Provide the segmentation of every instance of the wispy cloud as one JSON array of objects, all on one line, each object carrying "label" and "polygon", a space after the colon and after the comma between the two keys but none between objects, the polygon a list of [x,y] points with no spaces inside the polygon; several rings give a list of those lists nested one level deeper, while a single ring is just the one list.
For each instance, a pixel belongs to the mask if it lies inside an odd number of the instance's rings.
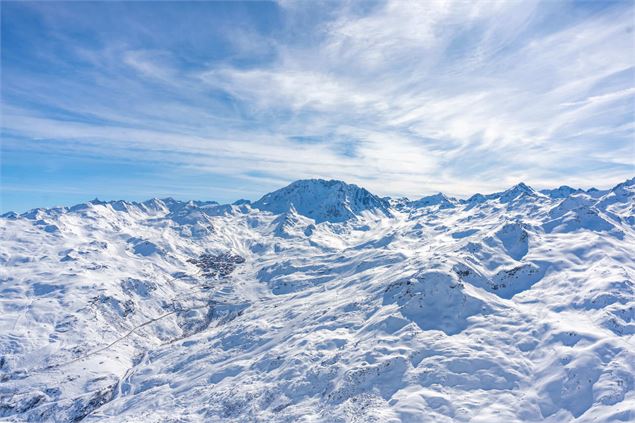
[{"label": "wispy cloud", "polygon": [[[220,6],[214,3],[188,5],[183,12],[164,5],[153,12],[139,5],[130,8],[65,4],[52,13],[50,6],[14,6],[3,14],[3,21],[29,14],[39,17],[37,32],[48,36],[46,43],[27,45],[29,62],[19,58],[14,45],[3,56],[3,145],[15,151],[33,149],[152,163],[170,163],[174,172],[195,170],[251,183],[260,178],[265,186],[306,177],[333,177],[359,183],[382,194],[418,195],[441,190],[457,195],[500,189],[521,179],[540,186],[568,183],[608,185],[634,173],[635,49],[633,38],[634,9],[631,2],[598,4],[558,2],[388,2],[342,3],[314,13],[316,4],[278,2],[266,5],[266,10],[249,10],[265,5]],[[181,30],[186,17],[197,25],[181,32],[168,28],[168,36],[148,30],[168,25],[170,16]],[[7,39],[31,40],[20,29],[3,25],[3,52]],[[121,15],[129,25],[113,25],[114,17]],[[257,17],[268,12],[274,26]],[[224,16],[221,32],[208,29],[221,24],[218,14]]]}]

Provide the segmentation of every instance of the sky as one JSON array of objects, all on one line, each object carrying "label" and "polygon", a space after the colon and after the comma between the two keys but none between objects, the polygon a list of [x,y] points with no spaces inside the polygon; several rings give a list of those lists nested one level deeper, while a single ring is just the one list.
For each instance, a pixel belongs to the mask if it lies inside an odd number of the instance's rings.
[{"label": "sky", "polygon": [[522,181],[538,189],[563,185],[606,188],[635,175],[635,7],[633,2],[505,1],[285,1],[271,2],[1,2],[1,211],[76,204],[93,198],[141,200],[157,196],[230,202],[241,198],[256,199],[295,180],[307,178],[339,179],[365,187],[377,194],[415,198],[440,191],[458,197],[501,190]]}]

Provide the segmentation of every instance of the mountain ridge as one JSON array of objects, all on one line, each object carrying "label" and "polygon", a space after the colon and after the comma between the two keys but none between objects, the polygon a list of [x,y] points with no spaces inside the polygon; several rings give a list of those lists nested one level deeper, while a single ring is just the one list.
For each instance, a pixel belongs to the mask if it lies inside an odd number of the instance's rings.
[{"label": "mountain ridge", "polygon": [[[297,180],[284,187],[266,194],[256,201],[238,200],[230,204],[222,204],[212,200],[178,200],[168,197],[162,199],[154,198],[139,202],[135,201],[118,200],[102,201],[96,198],[90,201],[70,206],[57,206],[49,208],[34,208],[20,214],[12,211],[4,213],[0,217],[13,218],[20,216],[26,217],[44,213],[59,213],[82,210],[95,205],[109,205],[114,208],[132,207],[151,210],[166,209],[173,213],[184,208],[212,208],[223,206],[225,210],[230,210],[229,206],[249,206],[278,214],[291,210],[291,206],[296,207],[294,202],[283,196],[292,194],[298,203],[304,203],[297,212],[306,217],[317,217],[316,222],[329,221],[344,221],[355,217],[363,210],[375,210],[385,215],[392,203],[399,202],[401,207],[405,206],[418,208],[437,204],[442,208],[450,208],[459,203],[469,203],[474,204],[497,199],[505,203],[526,196],[545,196],[555,199],[563,199],[576,194],[588,194],[597,198],[620,188],[633,186],[635,177],[617,184],[613,187],[605,190],[572,188],[565,185],[552,189],[545,189],[538,191],[521,182],[505,190],[489,194],[475,194],[465,199],[450,198],[441,192],[414,200],[410,200],[404,197],[394,199],[390,197],[380,197],[361,187],[340,180],[306,179]],[[306,210],[306,204],[313,202],[328,202],[332,210]],[[349,208],[348,196],[355,192],[363,201],[353,205],[353,209]],[[334,193],[323,187],[348,190],[344,196],[327,198]],[[273,199],[277,194],[279,203],[275,204]],[[302,198],[302,193],[313,198]],[[322,198],[314,194],[324,194]],[[369,204],[362,203],[369,200]]]}]

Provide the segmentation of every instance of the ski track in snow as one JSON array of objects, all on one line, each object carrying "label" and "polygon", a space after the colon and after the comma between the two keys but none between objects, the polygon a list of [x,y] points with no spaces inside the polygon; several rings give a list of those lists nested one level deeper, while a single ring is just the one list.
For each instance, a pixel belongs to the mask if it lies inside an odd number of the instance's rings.
[{"label": "ski track in snow", "polygon": [[298,181],[251,204],[230,205],[155,199],[140,203],[94,201],[69,208],[35,209],[19,216],[8,214],[0,218],[0,328],[0,419],[10,421],[206,422],[210,421],[335,422],[570,422],[635,421],[635,183],[633,179],[606,191],[582,191],[565,187],[537,192],[522,183],[504,192],[458,200],[439,194],[415,201],[382,199],[359,187],[338,181]]}]

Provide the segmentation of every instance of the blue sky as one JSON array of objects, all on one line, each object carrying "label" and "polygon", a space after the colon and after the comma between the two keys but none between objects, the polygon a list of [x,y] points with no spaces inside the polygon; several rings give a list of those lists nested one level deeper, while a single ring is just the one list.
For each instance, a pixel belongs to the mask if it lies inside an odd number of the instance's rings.
[{"label": "blue sky", "polygon": [[335,178],[362,185],[379,194],[417,196],[441,191],[458,196],[500,190],[523,180],[536,188],[564,185],[606,187],[635,175],[635,60],[634,5],[629,2],[477,2],[315,2],[286,0],[277,2],[120,2],[106,3],[2,2],[2,210],[22,210],[39,206],[68,205],[94,198],[140,200],[156,196],[232,201],[239,198],[256,198],[291,181],[311,177]]}]

